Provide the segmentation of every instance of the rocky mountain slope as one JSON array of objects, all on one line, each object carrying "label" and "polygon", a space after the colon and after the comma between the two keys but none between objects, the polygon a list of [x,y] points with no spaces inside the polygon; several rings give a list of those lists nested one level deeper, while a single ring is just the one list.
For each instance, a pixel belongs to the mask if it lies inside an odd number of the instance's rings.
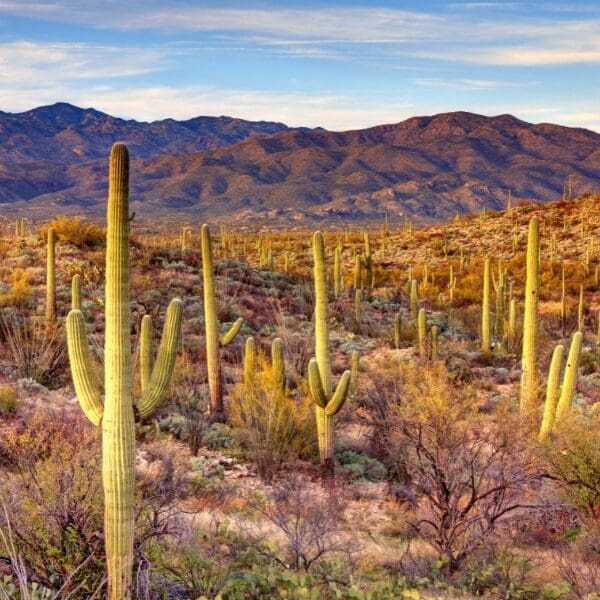
[{"label": "rocky mountain slope", "polygon": [[[408,214],[424,220],[445,220],[458,212],[504,207],[509,188],[515,199],[550,201],[560,196],[569,177],[576,194],[596,191],[600,186],[600,133],[550,124],[530,124],[509,115],[489,117],[463,112],[445,113],[430,117],[415,117],[400,123],[347,132],[332,132],[321,129],[288,129],[278,123],[252,123],[233,119],[200,117],[184,122],[168,120],[148,124],[119,120],[90,109],[83,111],[67,104],[16,115],[0,114],[0,201],[3,209],[41,214],[48,212],[102,212],[106,194],[108,146],[117,138],[129,142],[132,159],[132,201],[146,215],[192,216],[241,222],[300,222],[322,220],[379,220],[384,212],[397,217]],[[15,122],[30,124],[22,142]],[[16,132],[7,137],[7,121]]]}]

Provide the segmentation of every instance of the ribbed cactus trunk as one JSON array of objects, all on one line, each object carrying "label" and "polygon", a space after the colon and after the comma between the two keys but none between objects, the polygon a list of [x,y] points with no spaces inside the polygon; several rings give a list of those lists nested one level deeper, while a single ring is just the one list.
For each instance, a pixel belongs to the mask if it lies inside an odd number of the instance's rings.
[{"label": "ribbed cactus trunk", "polygon": [[491,352],[490,325],[490,259],[486,258],[484,263],[483,284],[482,304],[481,327],[481,350],[483,353],[487,353]]},{"label": "ribbed cactus trunk", "polygon": [[[107,229],[105,304],[105,342],[104,403],[100,384],[92,361],[86,336],[84,319],[80,310],[72,310],[67,317],[68,352],[74,384],[80,404],[85,414],[94,425],[101,425],[103,450],[102,473],[105,502],[105,542],[107,569],[108,595],[109,600],[130,600],[132,592],[132,574],[134,558],[134,519],[135,449],[134,409],[132,395],[131,349],[129,307],[129,164],[127,148],[122,144],[114,144],[110,160]],[[169,306],[163,336],[149,386],[137,404],[136,415],[141,419],[147,418],[164,401],[174,367],[180,333],[182,312],[181,300],[173,300]]]},{"label": "ribbed cactus trunk", "polygon": [[334,258],[334,274],[333,278],[334,286],[334,297],[337,298],[339,297],[342,290],[342,285],[341,262],[341,250],[339,246],[336,246]]},{"label": "ribbed cactus trunk", "polygon": [[557,345],[554,350],[549,371],[547,384],[546,397],[543,418],[539,434],[539,441],[543,442],[551,432],[553,427],[559,394],[560,378],[564,349],[563,345]]},{"label": "ribbed cactus trunk", "polygon": [[254,338],[250,336],[246,339],[245,346],[243,364],[244,388],[245,393],[249,395],[253,393],[255,388],[256,370],[256,351]]},{"label": "ribbed cactus trunk", "polygon": [[106,277],[105,304],[106,316],[105,339],[105,398],[102,425],[103,451],[103,480],[105,499],[105,538],[108,573],[109,596],[114,599],[126,599],[131,597],[134,533],[135,436],[131,376],[129,281],[129,207],[128,203],[129,165],[127,147],[119,144],[114,146],[111,154],[107,224]]},{"label": "ribbed cactus trunk", "polygon": [[410,285],[410,307],[412,319],[416,324],[418,317],[419,308],[418,289],[418,282],[416,279],[412,279]]},{"label": "ribbed cactus trunk", "polygon": [[239,318],[223,337],[219,340],[219,325],[216,306],[216,291],[210,231],[207,224],[203,224],[201,228],[201,241],[205,327],[207,373],[209,389],[212,421],[225,421],[225,415],[223,396],[223,383],[220,359],[220,348],[232,342],[240,331],[243,320]]},{"label": "ribbed cactus trunk", "polygon": [[272,343],[271,350],[272,361],[273,379],[275,387],[281,394],[285,393],[286,387],[286,372],[282,340],[279,338],[275,338]]},{"label": "ribbed cactus trunk", "polygon": [[315,291],[315,358],[309,362],[309,380],[311,391],[315,404],[319,453],[324,476],[329,477],[333,475],[334,466],[333,457],[333,417],[340,410],[347,396],[350,380],[350,372],[346,370],[333,394],[333,388],[329,352],[328,300],[327,271],[325,257],[325,246],[322,232],[316,231],[313,237],[314,281]]},{"label": "ribbed cactus trunk", "polygon": [[145,392],[149,385],[152,373],[153,365],[152,330],[152,320],[150,315],[144,315],[141,322],[140,331],[139,352],[140,374],[140,384],[142,393]]},{"label": "ribbed cactus trunk", "polygon": [[535,216],[530,219],[527,249],[526,272],[525,302],[523,330],[522,369],[520,397],[520,408],[527,416],[533,416],[537,408],[537,394],[538,388],[537,365],[538,310],[539,288],[539,237],[538,220]]},{"label": "ribbed cactus trunk", "polygon": [[47,261],[46,284],[46,296],[45,321],[46,333],[48,337],[52,337],[56,330],[57,320],[56,289],[55,260],[55,232],[54,228],[50,227],[47,233]]},{"label": "ribbed cactus trunk", "polygon": [[71,310],[81,310],[81,282],[79,274],[75,274],[72,279],[71,292]]},{"label": "ribbed cactus trunk", "polygon": [[418,345],[419,353],[422,357],[426,357],[426,338],[427,334],[426,317],[426,312],[424,308],[420,308],[418,315]]},{"label": "ribbed cactus trunk", "polygon": [[577,383],[577,378],[583,339],[582,332],[576,331],[573,336],[566,364],[562,388],[556,409],[555,424],[560,425],[566,415],[570,412],[572,405]]}]

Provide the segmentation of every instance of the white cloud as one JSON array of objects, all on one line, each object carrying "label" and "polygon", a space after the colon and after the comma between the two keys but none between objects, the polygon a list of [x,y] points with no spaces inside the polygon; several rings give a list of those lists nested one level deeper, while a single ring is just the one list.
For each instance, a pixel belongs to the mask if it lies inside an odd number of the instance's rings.
[{"label": "white cloud", "polygon": [[505,88],[526,88],[538,85],[538,81],[519,82],[496,80],[473,79],[467,78],[448,79],[432,77],[429,78],[420,77],[409,80],[418,85],[426,87],[449,88],[463,90],[495,90]]}]

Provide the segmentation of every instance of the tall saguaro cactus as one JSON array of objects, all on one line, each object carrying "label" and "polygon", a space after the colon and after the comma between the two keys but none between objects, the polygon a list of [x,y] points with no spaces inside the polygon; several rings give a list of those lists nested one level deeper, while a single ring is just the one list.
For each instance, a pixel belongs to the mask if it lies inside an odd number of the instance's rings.
[{"label": "tall saguaro cactus", "polygon": [[315,403],[318,443],[321,463],[324,475],[329,476],[333,474],[333,418],[344,404],[349,390],[351,375],[350,371],[345,370],[334,392],[332,381],[329,351],[328,292],[324,242],[322,233],[318,230],[313,237],[314,280],[315,288],[315,352],[316,358],[311,359],[308,367],[309,383],[312,397]]},{"label": "tall saguaro cactus", "polygon": [[50,335],[55,331],[56,327],[57,312],[56,299],[55,253],[55,232],[54,228],[50,227],[47,232],[47,262],[46,285],[46,297],[45,318],[46,332]]},{"label": "tall saguaro cactus", "polygon": [[562,364],[564,349],[563,345],[557,345],[554,350],[551,362],[548,376],[546,398],[542,423],[539,434],[539,441],[542,442],[548,437],[553,427],[559,394],[560,375]]},{"label": "tall saguaro cactus", "polygon": [[243,321],[240,317],[223,337],[219,340],[219,326],[216,308],[215,283],[210,232],[207,224],[203,224],[201,230],[201,240],[204,302],[206,347],[207,372],[211,407],[211,420],[224,420],[223,384],[220,360],[220,348],[232,342],[240,331]]},{"label": "tall saguaro cactus", "polygon": [[484,263],[483,286],[482,308],[481,325],[481,351],[488,354],[491,350],[490,329],[490,259],[486,258]]},{"label": "tall saguaro cactus", "polygon": [[537,217],[533,216],[530,221],[529,226],[527,250],[526,269],[525,303],[523,329],[522,366],[520,397],[520,407],[525,413],[533,415],[537,406],[537,390],[538,386],[537,369],[538,306],[539,292],[539,230]]},{"label": "tall saguaro cactus", "polygon": [[111,600],[130,600],[132,592],[132,575],[134,556],[135,417],[142,420],[150,416],[164,400],[173,372],[180,335],[182,312],[182,302],[175,298],[169,305],[162,339],[148,387],[134,406],[132,392],[129,279],[129,160],[127,148],[122,144],[115,144],[111,150],[107,223],[107,246],[106,250],[104,403],[100,383],[92,363],[82,312],[72,309],[67,318],[68,350],[74,384],[83,411],[92,423],[102,428],[102,469],[105,504],[104,528],[107,566],[108,596]]},{"label": "tall saguaro cactus", "polygon": [[562,388],[556,409],[555,423],[560,423],[569,412],[571,408],[576,388],[578,371],[583,341],[583,335],[580,331],[576,331],[573,336],[566,364]]}]

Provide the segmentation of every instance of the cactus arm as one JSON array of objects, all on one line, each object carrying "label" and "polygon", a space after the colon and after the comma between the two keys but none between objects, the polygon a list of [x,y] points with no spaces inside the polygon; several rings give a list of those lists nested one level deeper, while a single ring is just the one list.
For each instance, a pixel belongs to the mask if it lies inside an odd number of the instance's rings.
[{"label": "cactus arm", "polygon": [[69,361],[76,393],[83,411],[90,421],[97,426],[101,424],[104,407],[102,403],[100,383],[91,358],[85,328],[84,318],[79,310],[69,311],[66,323]]},{"label": "cactus arm", "polygon": [[316,405],[324,410],[327,405],[327,397],[324,389],[322,383],[317,361],[314,357],[309,362],[308,368],[309,384],[312,397]]},{"label": "cactus arm", "polygon": [[243,324],[243,318],[238,318],[225,335],[221,338],[220,343],[221,347],[225,346],[229,344],[233,341],[240,331]]},{"label": "cactus arm", "polygon": [[137,404],[138,415],[141,420],[148,418],[163,402],[167,394],[175,365],[180,338],[183,308],[181,300],[173,298],[168,308],[163,333],[156,360],[148,386]]},{"label": "cactus arm", "polygon": [[544,407],[544,412],[538,440],[541,442],[544,441],[552,429],[554,422],[559,389],[560,378],[564,349],[563,345],[558,345],[554,350],[548,375],[546,399]]},{"label": "cactus arm", "polygon": [[558,403],[556,409],[556,413],[554,423],[560,425],[565,416],[570,412],[577,383],[577,375],[583,339],[582,333],[578,330],[573,336],[566,364],[563,383]]},{"label": "cactus arm", "polygon": [[140,373],[140,380],[141,392],[144,393],[148,387],[152,375],[153,363],[154,361],[152,345],[152,320],[149,314],[143,316],[140,329],[139,351]]},{"label": "cactus arm", "polygon": [[325,414],[328,416],[333,416],[337,414],[342,407],[347,397],[351,380],[351,373],[347,369],[343,374],[331,399],[324,408]]},{"label": "cactus arm", "polygon": [[75,274],[72,279],[71,298],[72,296],[71,305],[71,310],[81,310],[81,282],[79,274]]}]

